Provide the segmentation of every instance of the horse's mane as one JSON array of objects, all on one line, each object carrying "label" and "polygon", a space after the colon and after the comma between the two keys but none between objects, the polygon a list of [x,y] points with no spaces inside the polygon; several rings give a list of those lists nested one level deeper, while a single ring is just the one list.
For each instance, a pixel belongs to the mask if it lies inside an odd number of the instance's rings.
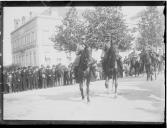
[{"label": "horse's mane", "polygon": [[116,51],[111,43],[111,46],[109,48],[107,47],[104,48],[105,52],[105,55],[103,59],[102,60],[102,65],[103,71],[106,76],[110,75],[113,73],[111,71],[114,69],[116,60],[117,60],[116,57]]}]

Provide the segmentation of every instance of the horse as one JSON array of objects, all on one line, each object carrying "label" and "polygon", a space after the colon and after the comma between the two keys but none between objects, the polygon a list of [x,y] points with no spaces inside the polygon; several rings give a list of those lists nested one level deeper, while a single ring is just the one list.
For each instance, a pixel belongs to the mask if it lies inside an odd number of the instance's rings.
[{"label": "horse", "polygon": [[102,58],[102,66],[104,74],[105,80],[105,86],[108,90],[109,92],[109,81],[112,77],[113,82],[112,83],[112,91],[113,89],[113,85],[115,85],[115,97],[117,97],[117,93],[118,81],[118,69],[120,66],[118,64],[118,60],[120,60],[116,57],[118,57],[116,54],[116,52],[112,44],[111,44],[109,48],[106,46],[104,49],[105,53],[103,57]]},{"label": "horse", "polygon": [[144,63],[145,68],[147,76],[147,80],[151,79],[152,82],[153,78],[153,73],[154,75],[156,80],[156,78],[157,74],[156,76],[157,64],[157,59],[155,55],[155,53],[149,51],[145,51],[147,52],[144,52],[141,58],[143,63]]},{"label": "horse", "polygon": [[164,67],[163,67],[165,59],[165,56],[163,55],[157,55],[158,61],[158,66],[157,64],[158,68],[158,74],[163,71]]},{"label": "horse", "polygon": [[130,75],[132,75],[132,70],[134,67],[135,78],[137,74],[139,76],[140,63],[139,62],[137,59],[137,57],[132,57],[130,60]]},{"label": "horse", "polygon": [[151,54],[151,59],[152,63],[150,64],[152,64],[152,68],[154,76],[155,76],[155,81],[157,77],[157,74],[159,62],[157,53],[153,52]]},{"label": "horse", "polygon": [[86,88],[87,96],[87,102],[90,102],[89,91],[89,87],[92,76],[92,73],[95,77],[95,73],[93,65],[97,62],[98,61],[96,61],[92,58],[90,54],[90,50],[88,46],[84,46],[86,47],[81,51],[80,52],[80,58],[79,65],[77,66],[75,66],[74,71],[76,82],[77,83],[79,83],[79,86],[81,94],[82,100],[85,98],[84,96],[83,89],[83,85],[85,81],[86,83],[87,90]]}]

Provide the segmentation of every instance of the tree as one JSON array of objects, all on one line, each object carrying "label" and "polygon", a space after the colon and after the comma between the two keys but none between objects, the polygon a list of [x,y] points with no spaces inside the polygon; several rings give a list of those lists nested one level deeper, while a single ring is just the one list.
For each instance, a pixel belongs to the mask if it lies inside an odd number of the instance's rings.
[{"label": "tree", "polygon": [[147,10],[142,11],[140,16],[139,18],[138,29],[139,33],[139,37],[137,39],[137,47],[139,50],[145,48],[148,46],[153,48],[157,48],[158,46],[162,46],[163,42],[164,27],[163,20],[163,15],[159,12],[157,7],[155,6],[149,6],[145,9]]},{"label": "tree", "polygon": [[87,28],[88,32],[88,36],[89,34],[91,38],[90,42],[86,42],[89,43],[91,43],[93,48],[102,48],[106,42],[106,35],[109,34],[112,36],[112,40],[115,40],[115,42],[119,49],[125,50],[130,48],[132,39],[133,39],[129,32],[129,30],[126,25],[125,20],[122,13],[121,7],[96,7],[95,10],[87,10],[83,15],[83,16],[86,20],[88,23]]},{"label": "tree", "polygon": [[121,11],[121,7],[96,7],[93,9],[89,9],[85,10],[82,14],[82,20],[78,17],[77,13],[76,8],[72,7],[69,11],[63,21],[63,24],[60,26],[58,26],[58,32],[55,36],[54,41],[59,46],[57,47],[61,47],[61,50],[74,51],[76,50],[78,44],[81,45],[87,45],[93,49],[99,49],[103,48],[106,41],[106,36],[108,33],[112,36],[112,40],[115,40],[115,42],[119,49],[125,50],[130,48],[131,44],[131,42],[133,39],[129,32],[129,30],[127,26],[126,25],[125,20]]},{"label": "tree", "polygon": [[81,36],[83,32],[83,28],[82,24],[79,20],[77,12],[75,7],[71,7],[73,8],[70,8],[62,22],[62,25],[58,26],[56,26],[57,28],[57,33],[54,37],[53,39],[52,37],[52,41],[55,42],[55,48],[60,50],[69,51],[76,51],[77,45],[78,44],[82,42]]}]

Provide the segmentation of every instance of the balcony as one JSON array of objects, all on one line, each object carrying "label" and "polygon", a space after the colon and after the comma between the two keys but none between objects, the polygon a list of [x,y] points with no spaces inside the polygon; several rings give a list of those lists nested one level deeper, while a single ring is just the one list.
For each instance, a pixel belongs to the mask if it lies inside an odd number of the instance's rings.
[{"label": "balcony", "polygon": [[26,50],[36,47],[36,44],[34,43],[29,43],[25,45],[22,45],[22,47],[20,47],[13,49],[13,53],[15,53],[19,52],[24,53]]}]

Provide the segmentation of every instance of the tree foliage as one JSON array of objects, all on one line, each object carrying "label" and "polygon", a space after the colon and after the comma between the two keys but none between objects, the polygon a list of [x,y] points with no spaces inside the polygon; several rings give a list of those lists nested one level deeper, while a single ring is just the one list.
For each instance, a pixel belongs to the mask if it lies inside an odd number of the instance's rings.
[{"label": "tree foliage", "polygon": [[164,28],[163,15],[159,12],[157,7],[155,6],[148,6],[141,14],[140,18],[139,16],[138,30],[140,35],[137,39],[137,45],[138,49],[142,49],[147,47],[146,46],[155,48],[159,46],[162,46],[163,42]]},{"label": "tree foliage", "polygon": [[74,51],[76,50],[78,44],[81,45],[87,45],[92,48],[96,49],[100,49],[104,47],[104,45],[106,42],[106,34],[110,34],[113,41],[118,47],[120,49],[125,50],[130,48],[133,38],[129,32],[129,30],[127,26],[126,25],[125,20],[122,13],[121,7],[96,7],[93,9],[89,9],[85,10],[82,14],[82,19],[78,17],[77,11],[74,7],[69,10],[69,11],[63,21],[63,24],[60,26],[58,26],[58,31],[53,41],[57,44],[58,47],[61,47],[61,50],[65,50]]}]

